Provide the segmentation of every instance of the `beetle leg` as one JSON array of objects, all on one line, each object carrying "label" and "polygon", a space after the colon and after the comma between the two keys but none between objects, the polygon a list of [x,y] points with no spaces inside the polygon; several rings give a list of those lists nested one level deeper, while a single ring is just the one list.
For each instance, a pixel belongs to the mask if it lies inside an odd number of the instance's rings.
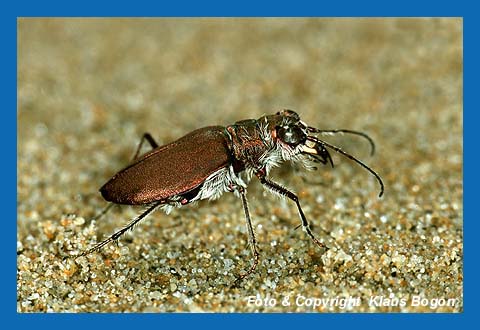
[{"label": "beetle leg", "polygon": [[145,133],[144,133],[138,146],[134,157],[133,160],[137,159],[142,146],[144,141],[147,140],[151,146],[152,148],[152,150],[158,147],[158,145],[157,143],[151,135],[151,134],[147,132]]},{"label": "beetle leg", "polygon": [[246,196],[246,189],[240,186],[236,186],[235,189],[239,192],[241,197],[245,215],[250,244],[254,258],[253,263],[249,270],[245,273],[241,275],[235,280],[234,285],[246,277],[253,273],[257,266],[259,262],[259,254],[256,240],[254,230],[252,224]]},{"label": "beetle leg", "polygon": [[[158,147],[158,145],[150,133],[146,132],[148,133],[144,133],[138,146],[135,154],[132,160],[133,161],[138,158],[138,155],[140,151],[144,141],[147,140],[151,146],[152,150]],[[97,220],[107,213],[114,204],[113,203],[109,203],[104,209],[92,218],[92,220]]]},{"label": "beetle leg", "polygon": [[266,177],[264,171],[257,172],[257,176],[262,184],[267,188],[274,193],[279,194],[288,198],[295,202],[301,219],[301,225],[303,229],[316,245],[317,244],[320,248],[327,248],[325,244],[322,243],[316,238],[311,230],[309,223],[302,209],[297,195],[285,188],[279,184],[272,181]]},{"label": "beetle leg", "polygon": [[165,201],[158,201],[152,205],[145,211],[125,226],[121,229],[116,232],[106,239],[97,244],[91,248],[81,253],[80,255],[76,256],[76,258],[87,255],[91,253],[99,250],[109,243],[114,242],[118,242],[119,238],[126,232],[133,229],[136,225],[156,208]]},{"label": "beetle leg", "polygon": [[105,208],[91,219],[91,220],[95,220],[95,221],[97,220],[107,213],[110,209],[112,207],[117,204],[109,203]]}]

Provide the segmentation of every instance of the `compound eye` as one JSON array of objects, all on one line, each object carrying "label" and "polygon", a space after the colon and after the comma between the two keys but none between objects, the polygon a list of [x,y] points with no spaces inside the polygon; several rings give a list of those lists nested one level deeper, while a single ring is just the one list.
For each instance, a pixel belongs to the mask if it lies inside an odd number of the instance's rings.
[{"label": "compound eye", "polygon": [[290,145],[297,145],[305,141],[306,135],[300,127],[294,126],[290,127],[286,126],[288,127],[278,127],[277,132],[278,137],[284,142]]}]

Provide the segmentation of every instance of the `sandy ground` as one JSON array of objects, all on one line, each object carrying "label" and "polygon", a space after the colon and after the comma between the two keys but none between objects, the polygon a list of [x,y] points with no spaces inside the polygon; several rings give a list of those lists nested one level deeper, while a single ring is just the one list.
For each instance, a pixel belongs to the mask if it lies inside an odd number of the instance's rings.
[{"label": "sandy ground", "polygon": [[[17,312],[134,312],[189,311],[226,312],[328,312],[332,311],[411,312],[458,312],[463,310],[462,65],[462,21],[458,19],[141,19],[135,20],[71,19],[20,19],[18,23],[18,161]],[[196,128],[216,124],[227,125],[241,119],[256,118],[283,108],[295,109],[309,125],[321,128],[348,128],[366,132],[376,141],[377,153],[371,158],[366,142],[353,136],[324,137],[366,162],[383,177],[386,188],[384,197],[379,200],[377,181],[357,164],[335,154],[336,168],[323,167],[312,173],[287,165],[271,172],[272,178],[296,191],[316,235],[330,247],[328,251],[317,248],[301,230],[293,230],[300,222],[294,203],[270,195],[254,179],[249,186],[248,196],[261,256],[257,271],[234,288],[231,284],[252,262],[241,201],[230,193],[219,199],[174,210],[169,216],[157,211],[116,245],[79,259],[63,259],[87,248],[133,219],[143,208],[125,206],[116,208],[96,222],[90,219],[106,205],[97,189],[129,162],[143,133],[148,131],[163,145]]]}]

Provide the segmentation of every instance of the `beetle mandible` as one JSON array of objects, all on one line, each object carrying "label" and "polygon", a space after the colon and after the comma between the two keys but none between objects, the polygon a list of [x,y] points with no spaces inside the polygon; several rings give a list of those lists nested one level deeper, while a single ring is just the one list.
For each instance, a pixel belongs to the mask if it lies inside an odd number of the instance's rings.
[{"label": "beetle mandible", "polygon": [[[238,277],[237,281],[253,273],[259,262],[259,254],[246,196],[247,184],[254,175],[268,191],[291,200],[296,204],[301,221],[300,225],[313,242],[322,248],[326,248],[313,233],[296,194],[270,179],[268,175],[272,167],[278,166],[285,161],[300,162],[308,169],[316,169],[310,163],[334,164],[328,149],[339,153],[354,161],[374,175],[380,186],[379,198],[383,195],[384,185],[379,175],[365,164],[340,148],[318,138],[315,134],[326,134],[345,133],[358,135],[367,139],[374,153],[374,141],[366,134],[356,131],[342,129],[332,130],[323,130],[306,125],[295,111],[286,109],[257,119],[242,120],[226,127],[220,126],[211,126],[198,129],[171,143],[159,147],[150,134],[145,133],[139,145],[133,162],[114,176],[99,189],[104,199],[115,204],[140,205],[148,205],[147,209],[132,221],[109,237],[79,255],[83,256],[98,250],[112,242],[116,242],[126,232],[132,229],[151,212],[160,207],[168,214],[175,207],[180,207],[204,199],[215,200],[225,192],[232,192],[242,200],[253,259],[251,267],[243,274]],[[137,158],[144,140],[148,141],[154,149]]]}]

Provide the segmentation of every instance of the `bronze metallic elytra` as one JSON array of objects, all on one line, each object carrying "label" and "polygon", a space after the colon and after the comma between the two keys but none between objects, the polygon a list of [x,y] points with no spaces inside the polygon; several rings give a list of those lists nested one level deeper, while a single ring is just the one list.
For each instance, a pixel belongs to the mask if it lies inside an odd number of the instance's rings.
[{"label": "bronze metallic elytra", "polygon": [[[299,115],[291,110],[283,110],[273,115],[264,116],[256,120],[252,119],[240,121],[226,127],[220,126],[212,126],[198,129],[171,143],[159,147],[149,133],[144,134],[132,163],[112,177],[99,191],[106,200],[116,204],[139,205],[148,205],[147,209],[123,228],[78,256],[83,256],[98,250],[109,243],[117,241],[126,231],[131,230],[150,213],[158,208],[163,208],[168,214],[173,207],[180,207],[204,199],[215,200],[225,192],[232,192],[242,200],[251,247],[254,259],[250,268],[237,278],[237,282],[252,273],[258,265],[259,254],[246,197],[247,184],[253,176],[257,177],[265,188],[271,192],[290,199],[295,202],[300,216],[302,228],[318,247],[327,248],[314,235],[299,202],[297,195],[270,179],[268,175],[272,167],[278,166],[285,161],[300,162],[308,169],[317,169],[311,163],[333,164],[328,148],[333,150],[356,162],[374,175],[380,185],[379,197],[383,195],[384,185],[378,174],[362,162],[338,147],[319,139],[316,135],[342,133],[354,134],[366,138],[371,145],[373,155],[374,145],[372,139],[363,133],[350,130],[323,130],[311,127],[301,121]],[[138,154],[145,139],[154,149],[138,158]],[[104,214],[112,204],[101,213]]]}]

